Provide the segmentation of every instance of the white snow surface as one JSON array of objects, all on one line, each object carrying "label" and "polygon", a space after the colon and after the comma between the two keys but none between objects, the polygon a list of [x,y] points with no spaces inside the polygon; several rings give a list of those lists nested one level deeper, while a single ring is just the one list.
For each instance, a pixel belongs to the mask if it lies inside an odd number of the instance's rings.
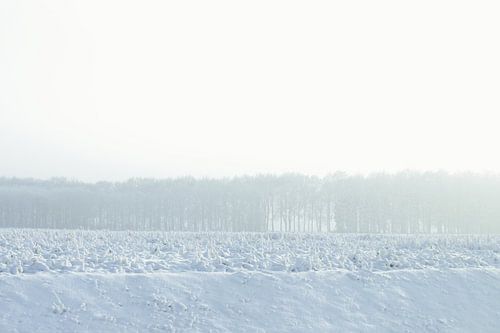
[{"label": "white snow surface", "polygon": [[0,332],[500,332],[500,235],[347,235],[331,234],[115,232],[101,231],[28,230],[0,229]]}]

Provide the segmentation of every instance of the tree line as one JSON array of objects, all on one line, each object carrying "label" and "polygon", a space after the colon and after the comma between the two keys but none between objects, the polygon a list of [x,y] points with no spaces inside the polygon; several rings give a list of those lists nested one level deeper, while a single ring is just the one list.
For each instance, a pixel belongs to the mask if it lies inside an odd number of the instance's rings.
[{"label": "tree line", "polygon": [[197,179],[189,177],[172,179],[132,179],[125,182],[109,182],[85,183],[63,179],[40,180],[11,178],[0,178],[0,227],[136,230],[195,231],[263,231],[310,232],[414,233],[500,233],[500,176],[484,174],[450,174],[442,172],[402,172],[395,174],[373,174],[366,176],[337,173],[324,177],[309,176],[297,174],[247,176],[221,179]]}]

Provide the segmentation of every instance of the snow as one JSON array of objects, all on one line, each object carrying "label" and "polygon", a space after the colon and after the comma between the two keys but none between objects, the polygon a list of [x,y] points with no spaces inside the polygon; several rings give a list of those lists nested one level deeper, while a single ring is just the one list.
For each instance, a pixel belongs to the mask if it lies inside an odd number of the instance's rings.
[{"label": "snow", "polygon": [[468,235],[389,235],[269,233],[189,233],[101,231],[25,230],[8,229],[0,231],[0,273],[35,273],[47,271],[59,272],[126,273],[177,272],[191,271],[214,272],[259,271],[278,271],[295,272],[339,270],[337,269],[379,271],[432,268],[472,268],[491,267],[500,268],[500,235]]},{"label": "snow", "polygon": [[0,231],[0,332],[144,332],[451,332],[498,332],[500,320],[500,236],[441,236],[305,234],[114,232],[99,231],[25,230],[6,229]]},{"label": "snow", "polygon": [[0,332],[47,332],[90,331],[99,332],[136,331],[223,332],[325,332],[329,331],[350,332],[498,332],[500,317],[500,269],[466,269],[436,270],[432,269],[354,273],[346,271],[289,273],[279,272],[272,273],[256,272],[218,273],[188,272],[183,273],[123,274],[74,273],[62,274],[9,275],[1,277],[0,298]]}]

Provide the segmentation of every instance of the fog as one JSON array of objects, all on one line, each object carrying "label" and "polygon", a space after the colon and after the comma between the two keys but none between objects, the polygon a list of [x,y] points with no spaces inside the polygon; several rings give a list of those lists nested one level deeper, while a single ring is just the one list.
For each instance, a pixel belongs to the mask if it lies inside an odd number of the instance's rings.
[{"label": "fog", "polygon": [[101,182],[94,185],[57,179],[42,181],[27,179],[0,179],[0,227],[80,229],[191,231],[329,232],[402,233],[500,233],[500,207],[497,202],[500,195],[500,176],[491,175],[402,172],[397,174],[375,174],[365,177],[336,173],[323,178],[293,174],[217,179],[204,179],[184,178],[159,180],[149,179],[135,179],[119,183]]},{"label": "fog", "polygon": [[0,0],[0,332],[180,332],[499,332],[500,306],[500,116],[500,1],[496,0],[248,0]]},{"label": "fog", "polygon": [[500,158],[496,151],[500,136],[495,118],[500,106],[500,62],[498,3],[494,1],[343,2],[257,1],[246,2],[222,1],[34,1],[1,1],[0,7],[0,176],[47,178],[55,176],[86,181],[125,180],[131,177],[165,178],[181,176],[220,177],[250,174],[294,172],[322,176],[337,170],[366,174],[379,171],[396,172],[401,170],[500,171]]},{"label": "fog", "polygon": [[424,1],[409,5],[397,1],[336,3],[325,1],[266,1],[238,2],[74,1],[21,1],[0,3],[0,222],[2,226],[181,230],[391,232],[498,232],[496,200],[499,193],[500,156],[495,153],[500,138],[497,123],[500,59],[498,8],[496,2]]}]

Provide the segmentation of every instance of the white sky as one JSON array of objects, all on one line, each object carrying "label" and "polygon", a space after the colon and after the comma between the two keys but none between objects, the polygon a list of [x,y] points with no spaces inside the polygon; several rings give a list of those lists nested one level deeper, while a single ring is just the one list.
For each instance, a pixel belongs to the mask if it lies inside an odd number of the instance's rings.
[{"label": "white sky", "polygon": [[87,180],[121,180],[129,177],[218,176],[290,171],[321,175],[338,169],[351,172],[394,171],[402,169],[500,171],[500,123],[496,120],[500,109],[500,3],[496,1],[288,1],[208,1],[10,0],[0,1],[0,176],[38,177],[62,176]]}]

